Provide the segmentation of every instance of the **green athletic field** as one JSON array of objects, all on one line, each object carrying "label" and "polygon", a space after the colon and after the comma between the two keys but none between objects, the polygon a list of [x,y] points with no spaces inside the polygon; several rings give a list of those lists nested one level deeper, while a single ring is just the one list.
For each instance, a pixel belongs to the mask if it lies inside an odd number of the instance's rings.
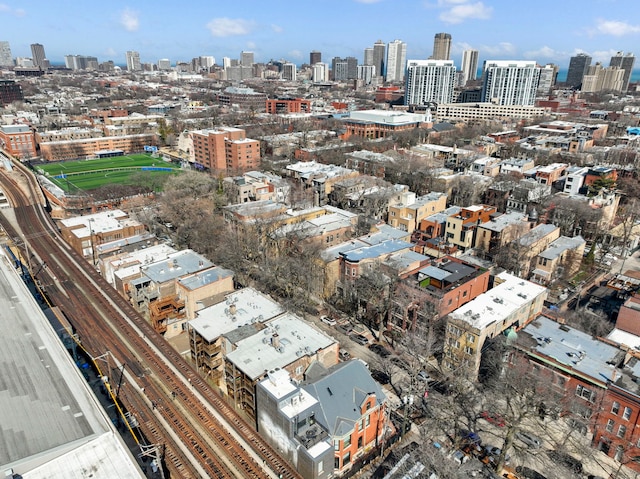
[{"label": "green athletic field", "polygon": [[180,171],[179,165],[166,162],[159,158],[154,158],[149,154],[138,154],[116,157],[68,161],[35,166],[38,172],[45,175],[48,179],[67,192],[82,190],[88,191],[102,186],[106,184],[133,184],[145,179],[149,179],[154,176],[164,176],[168,174],[174,174]]}]

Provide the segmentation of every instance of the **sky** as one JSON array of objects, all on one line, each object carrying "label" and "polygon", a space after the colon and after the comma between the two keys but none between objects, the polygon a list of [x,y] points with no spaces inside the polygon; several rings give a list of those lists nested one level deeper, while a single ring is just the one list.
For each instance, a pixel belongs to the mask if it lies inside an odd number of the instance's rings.
[{"label": "sky", "polygon": [[354,56],[362,62],[364,49],[380,39],[386,43],[398,39],[407,43],[407,59],[427,59],[432,52],[434,35],[440,31],[452,34],[452,60],[460,67],[462,51],[471,48],[479,50],[480,66],[483,60],[535,60],[540,64],[555,63],[562,69],[567,67],[571,56],[584,51],[608,67],[610,57],[618,51],[631,52],[640,45],[640,17],[634,0],[392,0],[188,0],[180,2],[163,0],[111,0],[107,2],[84,0],[0,0],[0,40],[9,41],[13,56],[31,57],[30,43],[44,44],[47,57],[54,63],[62,63],[66,54],[97,56],[99,61],[112,60],[117,64],[125,64],[125,51],[139,50],[142,62],[155,62],[161,58],[184,61],[203,55],[212,55],[220,65],[223,57],[240,58],[240,51],[254,51],[256,63],[283,59],[298,64],[308,62],[310,50],[321,50],[323,61],[329,63],[334,56]]}]

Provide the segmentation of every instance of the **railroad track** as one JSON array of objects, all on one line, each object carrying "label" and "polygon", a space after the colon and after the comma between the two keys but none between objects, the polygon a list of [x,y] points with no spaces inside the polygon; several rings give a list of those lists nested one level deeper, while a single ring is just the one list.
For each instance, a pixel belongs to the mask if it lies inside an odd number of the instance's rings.
[{"label": "railroad track", "polygon": [[[295,470],[276,453],[197,373],[111,286],[76,253],[63,246],[50,219],[39,205],[31,205],[31,198],[38,198],[23,193],[24,186],[3,173],[5,191],[12,202],[22,235],[46,266],[51,280],[44,284],[48,295],[65,313],[82,339],[83,345],[94,358],[108,352],[128,371],[130,379],[122,384],[118,398],[127,409],[135,414],[138,426],[150,442],[164,445],[166,467],[172,477],[258,478],[277,477],[292,479],[300,477]],[[22,173],[32,190],[39,187],[26,171]],[[19,236],[9,225],[3,222],[10,235]]]}]

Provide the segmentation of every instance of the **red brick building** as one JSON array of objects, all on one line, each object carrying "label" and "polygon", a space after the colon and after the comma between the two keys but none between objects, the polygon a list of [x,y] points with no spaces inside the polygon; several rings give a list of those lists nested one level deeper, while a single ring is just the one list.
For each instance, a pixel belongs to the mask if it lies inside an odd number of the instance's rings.
[{"label": "red brick building", "polygon": [[34,133],[28,125],[0,125],[0,147],[4,148],[9,154],[19,159],[32,158],[36,156],[36,145]]},{"label": "red brick building", "polygon": [[311,111],[312,101],[297,98],[295,99],[288,99],[266,100],[266,112],[270,114],[280,114],[303,113],[310,113]]},{"label": "red brick building", "polygon": [[239,174],[252,170],[257,170],[260,166],[260,144],[258,140],[247,139],[245,130],[235,128],[226,127],[213,130],[201,130],[190,132],[193,140],[193,161],[202,168],[214,174],[223,173],[228,175]]}]

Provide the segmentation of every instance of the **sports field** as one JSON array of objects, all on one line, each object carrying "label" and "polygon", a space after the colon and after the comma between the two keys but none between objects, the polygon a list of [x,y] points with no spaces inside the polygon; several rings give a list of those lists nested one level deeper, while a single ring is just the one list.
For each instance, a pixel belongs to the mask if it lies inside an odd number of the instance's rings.
[{"label": "sports field", "polygon": [[149,154],[137,154],[106,158],[68,161],[36,166],[39,173],[44,174],[48,179],[67,192],[82,190],[87,191],[98,188],[106,184],[132,184],[152,176],[174,174],[180,171],[179,166],[153,157]]}]

